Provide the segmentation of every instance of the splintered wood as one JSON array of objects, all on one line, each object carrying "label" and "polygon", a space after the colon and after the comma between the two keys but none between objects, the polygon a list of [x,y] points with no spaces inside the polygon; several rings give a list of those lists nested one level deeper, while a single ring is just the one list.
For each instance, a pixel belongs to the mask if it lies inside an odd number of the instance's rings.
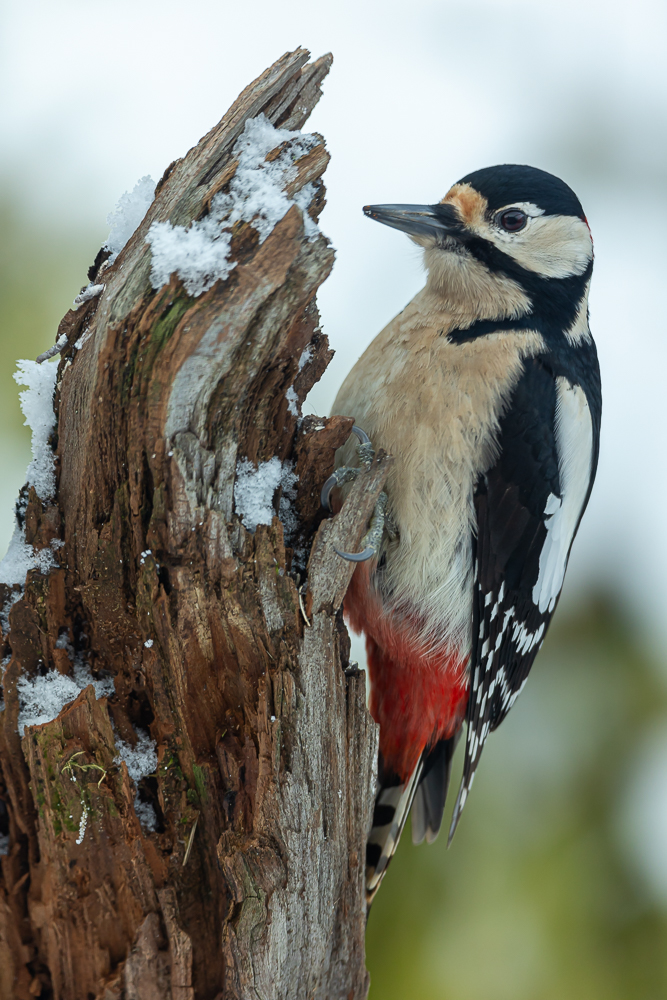
[{"label": "splintered wood", "polygon": [[[0,592],[10,628],[3,636],[4,710],[0,715],[0,819],[9,829],[8,850],[0,859],[0,999],[196,1000],[365,997],[363,869],[377,749],[375,726],[366,711],[364,677],[347,665],[349,645],[339,610],[354,567],[334,554],[333,545],[350,550],[358,546],[389,467],[382,455],[355,483],[339,517],[324,521],[318,493],[353,422],[343,417],[298,419],[298,407],[332,356],[320,328],[315,293],[333,265],[333,251],[322,233],[306,239],[302,210],[294,203],[262,243],[250,222],[236,222],[232,235],[233,271],[201,295],[189,296],[177,274],[156,291],[152,286],[148,230],[155,221],[185,226],[206,216],[215,194],[226,191],[238,166],[231,153],[248,120],[263,113],[275,127],[300,130],[318,99],[331,57],[310,63],[304,49],[283,56],[243,93],[218,125],[165,173],[146,217],[114,262],[98,258],[90,279],[105,288],[65,316],[58,333],[62,349],[55,400],[57,492],[51,503],[30,490],[22,516],[29,544],[53,550],[54,569],[29,571],[24,591]],[[73,671],[114,680],[106,698],[89,685],[51,721],[17,732],[24,681]],[[288,473],[272,502],[290,514],[248,531],[233,501],[237,464],[247,460],[254,469],[275,459]],[[313,184],[308,214],[315,222],[324,204],[325,145],[319,139],[289,177],[289,198]]]}]

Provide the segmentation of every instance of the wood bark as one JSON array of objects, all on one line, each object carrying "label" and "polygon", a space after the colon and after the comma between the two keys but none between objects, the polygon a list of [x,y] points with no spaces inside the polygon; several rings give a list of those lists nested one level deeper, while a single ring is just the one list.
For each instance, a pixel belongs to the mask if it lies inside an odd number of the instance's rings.
[{"label": "wood bark", "polygon": [[[300,404],[332,356],[318,322],[316,290],[332,268],[334,252],[324,235],[307,241],[300,209],[294,204],[261,245],[252,225],[237,223],[231,244],[236,268],[204,294],[191,298],[177,276],[156,292],[150,284],[151,253],[145,235],[155,220],[184,226],[206,214],[214,193],[226,189],[237,167],[231,152],[248,119],[264,113],[275,126],[300,130],[318,99],[330,56],[311,63],[301,49],[282,57],[245,90],[216,127],[165,172],[146,217],[115,262],[99,273],[105,291],[65,316],[57,333],[66,335],[55,394],[57,493],[51,502],[31,491],[24,505],[26,538],[37,550],[61,539],[52,571],[31,570],[3,637],[5,710],[0,714],[0,823],[9,834],[9,852],[0,858],[0,999],[161,1000],[364,998],[369,984],[364,961],[364,861],[377,751],[376,729],[366,709],[364,676],[348,664],[349,644],[340,608],[353,568],[333,551],[358,546],[389,468],[383,455],[356,481],[340,514],[329,520],[319,506],[319,491],[353,422],[344,417],[296,419],[285,395],[292,385]],[[264,462],[275,456],[295,466],[298,527],[287,549],[281,520],[247,531],[233,505],[237,461]],[[112,675],[115,693],[98,699],[90,685],[52,721],[18,733],[19,678],[72,669],[63,634],[97,677]],[[309,214],[316,220],[325,202],[321,177],[329,158],[323,140],[299,161],[291,191],[315,183]],[[116,749],[119,738],[134,746],[142,729],[156,742],[158,769],[135,785]],[[141,827],[141,801],[155,809],[156,830]],[[0,599],[7,608],[16,597],[5,590]]]}]

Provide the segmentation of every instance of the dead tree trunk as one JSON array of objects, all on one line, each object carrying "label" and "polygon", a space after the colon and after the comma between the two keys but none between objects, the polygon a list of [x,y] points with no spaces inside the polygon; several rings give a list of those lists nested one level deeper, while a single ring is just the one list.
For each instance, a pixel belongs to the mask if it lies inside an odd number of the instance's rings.
[{"label": "dead tree trunk", "polygon": [[[309,184],[310,203],[293,204],[265,238],[249,221],[237,220],[231,231],[230,272],[197,295],[175,274],[155,291],[147,233],[155,221],[185,227],[210,215],[215,194],[229,192],[240,161],[234,150],[247,121],[263,113],[275,127],[300,130],[318,99],[331,57],[311,63],[300,49],[283,57],[247,88],[217,126],[166,172],[143,222],[114,262],[101,263],[79,308],[65,315],[59,330],[62,351],[54,400],[57,424],[51,439],[58,484],[51,499],[31,488],[18,506],[19,522],[36,561],[27,578],[3,589],[4,710],[0,715],[0,819],[7,849],[0,859],[0,997],[4,1000],[121,1000],[365,998],[363,871],[376,750],[375,728],[365,709],[364,677],[347,665],[349,645],[339,609],[353,568],[332,551],[358,545],[388,469],[382,455],[356,483],[340,515],[323,522],[318,489],[332,468],[334,451],[350,435],[351,419],[298,419],[297,406],[328,364],[330,353],[317,321],[316,290],[332,268],[333,252],[325,236],[305,229],[324,207],[323,173],[329,157],[319,136],[284,176],[291,200]],[[233,491],[240,461],[250,495],[275,457],[283,464],[283,501],[277,489],[273,522],[247,529]],[[81,693],[50,721],[17,730],[27,697],[55,679],[75,678]]]}]

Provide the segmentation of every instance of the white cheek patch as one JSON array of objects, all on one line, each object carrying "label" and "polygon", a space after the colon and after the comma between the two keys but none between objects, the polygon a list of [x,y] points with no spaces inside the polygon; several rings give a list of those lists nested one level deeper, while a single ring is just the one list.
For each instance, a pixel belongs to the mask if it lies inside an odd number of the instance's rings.
[{"label": "white cheek patch", "polygon": [[538,579],[533,589],[532,599],[542,613],[552,611],[562,587],[570,549],[590,484],[593,448],[593,426],[585,394],[580,386],[571,384],[563,376],[556,379],[557,392],[556,413],[556,441],[562,497],[549,496],[545,510],[547,536],[540,555]]},{"label": "white cheek patch", "polygon": [[593,250],[590,232],[585,222],[574,216],[541,216],[531,218],[526,228],[518,233],[505,235],[497,230],[493,231],[491,238],[496,245],[524,268],[549,278],[563,278],[584,273],[592,258]]}]

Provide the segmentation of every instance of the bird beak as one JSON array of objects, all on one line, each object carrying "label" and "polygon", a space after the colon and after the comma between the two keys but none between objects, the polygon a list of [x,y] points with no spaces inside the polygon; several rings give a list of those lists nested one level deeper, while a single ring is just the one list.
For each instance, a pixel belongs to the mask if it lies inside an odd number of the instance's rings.
[{"label": "bird beak", "polygon": [[412,236],[420,236],[427,235],[435,237],[462,235],[464,229],[459,216],[453,205],[449,204],[421,205],[389,204],[385,205],[369,205],[362,208],[366,216],[386,225],[400,230]]}]

